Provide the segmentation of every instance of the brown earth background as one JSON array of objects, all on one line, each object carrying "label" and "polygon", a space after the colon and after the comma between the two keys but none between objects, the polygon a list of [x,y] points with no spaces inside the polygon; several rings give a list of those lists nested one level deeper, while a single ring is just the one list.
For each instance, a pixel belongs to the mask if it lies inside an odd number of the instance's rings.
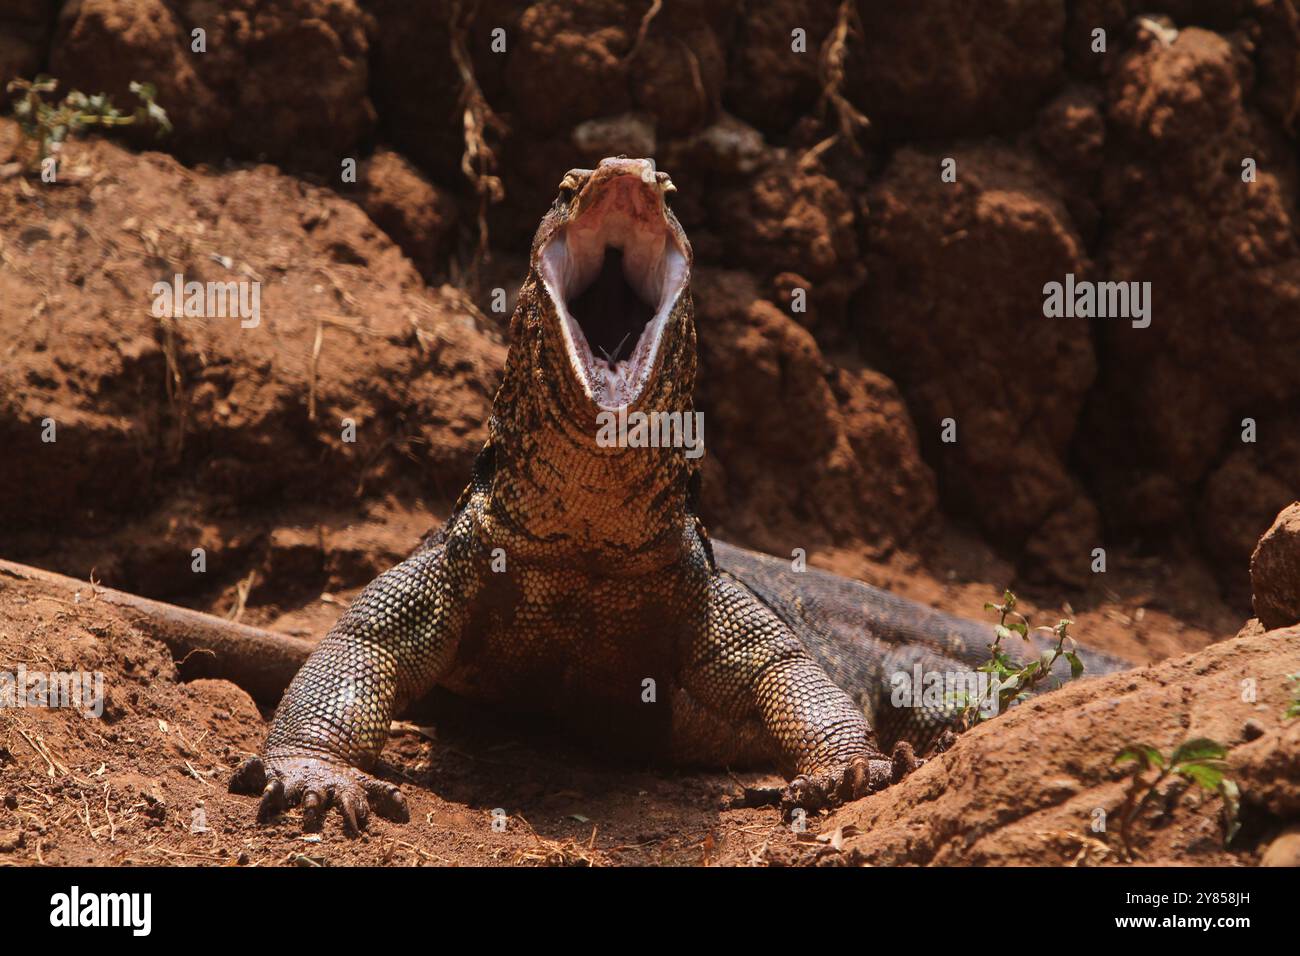
[{"label": "brown earth background", "polygon": [[[543,2],[0,0],[0,84],[41,72],[128,105],[130,81],[152,81],[176,129],[73,141],[55,186],[11,169],[0,186],[0,555],[312,639],[325,631],[346,600],[448,512],[482,440],[530,236],[565,171],[618,153],[653,156],[678,186],[673,206],[695,248],[700,407],[706,415],[703,514],[714,535],[780,555],[802,547],[814,563],[969,617],[1011,583],[1038,623],[1069,613],[1083,642],[1144,663],[1197,651],[1237,632],[1251,612],[1250,552],[1300,485],[1300,239],[1297,225],[1300,8],[1293,0],[937,0],[931,3]],[[0,862],[515,862],[1070,862],[1086,850],[1087,813],[1123,794],[1108,758],[1135,733],[1167,748],[1195,730],[1239,740],[1245,719],[1264,720],[1236,767],[1256,783],[1252,822],[1232,853],[1212,840],[1213,808],[1193,794],[1176,797],[1148,852],[1160,861],[1256,862],[1297,809],[1295,743],[1280,720],[1285,673],[1300,663],[1288,614],[1202,654],[1054,695],[973,734],[904,784],[817,824],[843,841],[798,839],[770,809],[717,809],[737,777],[603,768],[560,742],[476,717],[399,734],[389,753],[417,821],[350,845],[332,828],[322,844],[300,845],[292,821],[256,829],[250,802],[223,793],[228,769],[260,743],[265,717],[233,684],[179,683],[168,654],[94,600],[9,583],[0,593],[3,659],[99,667],[116,686],[104,727],[62,713],[3,714],[0,730]],[[189,280],[259,280],[263,321],[153,318],[151,287],[179,272]],[[1043,318],[1043,284],[1065,278],[1152,282],[1153,322]],[[0,170],[26,156],[16,123],[0,118]],[[489,824],[498,805],[530,821],[501,836]],[[1250,677],[1268,694],[1242,703],[1236,684]],[[1041,767],[1051,728],[1066,742]],[[205,549],[207,572],[191,572],[191,549]],[[211,830],[189,832],[201,802]],[[949,417],[959,440],[939,440]]]}]

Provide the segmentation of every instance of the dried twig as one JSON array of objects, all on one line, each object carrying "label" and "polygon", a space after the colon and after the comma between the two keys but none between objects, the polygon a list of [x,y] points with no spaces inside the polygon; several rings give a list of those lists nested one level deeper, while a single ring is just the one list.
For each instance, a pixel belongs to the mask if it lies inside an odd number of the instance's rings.
[{"label": "dried twig", "polygon": [[628,64],[636,57],[645,40],[651,21],[660,13],[663,4],[661,0],[652,0],[651,5],[641,19],[635,39],[628,53],[623,59],[623,64]]},{"label": "dried twig", "polygon": [[239,581],[236,587],[236,601],[227,615],[227,619],[236,622],[240,620],[244,612],[248,596],[256,577],[256,570],[252,570],[246,577]]},{"label": "dried twig", "polygon": [[861,35],[862,31],[855,5],[849,0],[841,0],[836,25],[823,44],[819,62],[819,76],[822,86],[821,109],[833,113],[838,129],[828,137],[817,144],[801,158],[800,165],[806,167],[836,142],[846,141],[856,156],[862,154],[856,138],[858,132],[869,128],[871,122],[844,94],[849,37],[853,34]]},{"label": "dried twig", "polygon": [[460,104],[463,115],[465,147],[461,163],[461,169],[478,194],[477,242],[474,254],[466,273],[467,284],[473,289],[477,288],[481,266],[488,260],[488,228],[486,216],[488,204],[501,201],[505,194],[503,182],[497,174],[497,157],[486,140],[489,131],[501,137],[506,131],[506,125],[488,104],[475,75],[466,40],[469,27],[477,15],[477,0],[469,8],[467,16],[462,17],[461,0],[452,0],[450,30],[450,53],[461,80]]}]

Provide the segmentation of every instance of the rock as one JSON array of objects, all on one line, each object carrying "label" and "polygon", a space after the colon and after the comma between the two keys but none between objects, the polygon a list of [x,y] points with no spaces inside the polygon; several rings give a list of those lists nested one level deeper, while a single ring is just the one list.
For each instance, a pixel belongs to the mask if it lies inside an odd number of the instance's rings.
[{"label": "rock", "polygon": [[1219,567],[1219,575],[1231,597],[1244,607],[1252,593],[1249,570],[1252,554],[1278,514],[1296,495],[1295,475],[1300,474],[1300,414],[1284,415],[1262,414],[1256,424],[1264,433],[1255,444],[1229,438],[1230,450],[1226,457],[1207,477],[1199,497],[1197,529],[1207,552],[1214,556]]},{"label": "rock", "polygon": [[1291,826],[1269,844],[1265,849],[1261,857],[1260,866],[1269,867],[1300,867],[1300,826]]},{"label": "rock", "polygon": [[1264,627],[1270,630],[1300,623],[1300,502],[1295,502],[1283,510],[1260,540],[1251,557],[1250,568],[1255,613]]},{"label": "rock", "polygon": [[[1131,47],[1118,52],[1106,86],[1107,138],[1099,204],[1107,227],[1098,267],[1109,281],[1151,283],[1151,323],[1142,329],[1121,318],[1097,323],[1096,346],[1104,372],[1089,397],[1076,450],[1109,526],[1146,539],[1196,533],[1229,595],[1244,604],[1247,558],[1270,518],[1295,495],[1289,464],[1300,454],[1294,435],[1294,409],[1300,401],[1300,355],[1294,347],[1295,316],[1300,310],[1300,252],[1295,219],[1297,169],[1293,146],[1250,105],[1251,69],[1243,39],[1185,25],[1171,44],[1147,34],[1135,35]],[[1256,182],[1242,182],[1246,157],[1257,161]],[[1254,421],[1257,443],[1245,442],[1246,418]]]},{"label": "rock", "polygon": [[689,137],[665,144],[663,167],[671,171],[692,170],[713,175],[737,177],[749,177],[771,160],[772,154],[759,131],[743,121],[728,114],[722,114],[715,122]]},{"label": "rock", "polygon": [[1258,50],[1256,57],[1258,92],[1258,100],[1262,109],[1291,132],[1296,131],[1297,113],[1296,89],[1300,87],[1300,35],[1293,20],[1294,10],[1284,3],[1258,4],[1257,14],[1260,21],[1260,29],[1257,36]]},{"label": "rock", "polygon": [[[1105,260],[1107,280],[1150,282],[1153,295],[1151,325],[1140,329],[1121,319],[1101,323],[1099,342],[1108,370],[1090,402],[1087,425],[1096,438],[1079,448],[1087,464],[1096,472],[1104,506],[1132,528],[1151,531],[1188,523],[1195,492],[1214,463],[1241,445],[1241,418],[1258,418],[1297,394],[1300,360],[1288,346],[1300,300],[1300,267],[1293,215],[1295,163],[1288,146],[1252,121],[1244,103],[1246,66],[1228,38],[1190,27],[1170,46],[1152,40],[1125,53],[1108,85],[1107,106],[1110,128],[1101,199],[1109,230]],[[1260,166],[1257,183],[1241,182],[1242,157],[1254,157]],[[1215,282],[1206,284],[1198,275],[1215,263]],[[1285,433],[1275,426],[1270,442]],[[1230,557],[1215,546],[1215,557]]]},{"label": "rock", "polygon": [[[463,107],[460,102],[462,83],[450,52],[451,40],[448,28],[448,7],[443,4],[413,4],[403,0],[373,0],[366,5],[376,24],[372,42],[373,58],[370,94],[383,121],[384,140],[436,182],[461,184],[465,179],[460,167],[464,147]],[[499,18],[490,7],[483,19],[508,31],[508,35],[514,35],[514,18]],[[476,61],[475,72],[482,72]]]},{"label": "rock", "polygon": [[571,132],[573,143],[582,153],[591,168],[595,168],[601,159],[611,156],[624,155],[638,157],[652,157],[656,155],[656,139],[653,118],[645,114],[635,113],[624,113],[616,116],[594,119],[578,124]]},{"label": "rock", "polygon": [[[727,56],[715,30],[705,17],[702,4],[665,4],[648,28],[645,40],[630,63],[629,79],[635,104],[655,117],[657,128],[666,136],[686,135],[706,125],[716,115],[726,72]],[[727,15],[735,0],[714,4],[708,12],[714,20]]]},{"label": "rock", "polygon": [[[1239,745],[1230,752],[1229,758],[1233,777],[1238,783],[1246,801],[1270,815],[1286,820],[1300,818],[1300,720],[1288,720],[1259,738]],[[1295,672],[1298,663],[1296,649],[1300,636],[1300,628],[1292,627],[1283,630],[1268,632],[1257,639],[1275,646],[1276,664],[1256,670],[1268,681],[1260,698],[1279,703],[1277,717],[1296,691],[1288,675]]]}]

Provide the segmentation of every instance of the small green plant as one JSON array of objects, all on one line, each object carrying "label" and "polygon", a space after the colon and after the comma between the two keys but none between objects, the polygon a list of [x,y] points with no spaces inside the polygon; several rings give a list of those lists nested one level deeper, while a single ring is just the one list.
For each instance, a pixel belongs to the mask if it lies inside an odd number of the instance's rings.
[{"label": "small green plant", "polygon": [[1004,593],[1002,603],[986,603],[983,609],[999,613],[999,620],[994,630],[994,640],[989,646],[991,659],[977,670],[993,675],[995,680],[978,700],[966,702],[961,711],[960,723],[964,729],[982,721],[985,702],[993,691],[997,693],[997,712],[1000,713],[1014,701],[1025,697],[1050,676],[1053,666],[1062,656],[1069,662],[1073,679],[1078,677],[1084,672],[1084,665],[1077,653],[1075,641],[1069,636],[1068,629],[1075,622],[1063,618],[1054,626],[1040,626],[1033,629],[1053,633],[1057,640],[1054,648],[1044,651],[1039,658],[1020,665],[1013,661],[1003,648],[1003,642],[1017,634],[1031,646],[1029,621],[1016,610],[1017,598],[1009,588]]},{"label": "small green plant", "polygon": [[1292,697],[1284,713],[1284,719],[1288,719],[1296,717],[1300,717],[1300,673],[1286,675],[1286,679],[1292,684]]},{"label": "small green plant", "polygon": [[[1228,845],[1241,827],[1239,821],[1240,792],[1237,784],[1226,776],[1224,759],[1228,753],[1225,746],[1209,738],[1195,738],[1182,743],[1167,760],[1157,748],[1146,744],[1134,744],[1124,748],[1113,759],[1113,764],[1134,763],[1136,768],[1120,809],[1120,847],[1126,859],[1133,860],[1132,829],[1134,823],[1158,793],[1162,784],[1172,778],[1181,778],[1211,793],[1218,793],[1223,800],[1222,817],[1225,832],[1224,845]],[[1152,776],[1143,776],[1153,770]]]},{"label": "small green plant", "polygon": [[18,78],[8,83],[7,92],[13,95],[14,115],[27,139],[36,144],[36,157],[33,167],[41,165],[49,156],[57,156],[67,139],[89,126],[111,127],[150,122],[156,125],[160,136],[172,128],[166,113],[155,101],[156,90],[152,84],[131,82],[130,89],[140,100],[140,105],[130,114],[117,109],[103,92],[89,96],[73,89],[57,102],[52,97],[59,85],[56,79],[41,75],[32,80]]}]

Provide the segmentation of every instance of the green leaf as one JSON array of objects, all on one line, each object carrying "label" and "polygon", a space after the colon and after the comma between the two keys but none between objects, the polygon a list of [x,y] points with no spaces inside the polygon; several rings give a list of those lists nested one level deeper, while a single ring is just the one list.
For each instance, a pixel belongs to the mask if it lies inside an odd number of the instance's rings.
[{"label": "green leaf", "polygon": [[1184,742],[1174,751],[1171,757],[1171,763],[1176,764],[1191,761],[1212,760],[1223,759],[1227,753],[1227,749],[1221,744],[1209,738],[1199,737]]},{"label": "green leaf", "polygon": [[1078,679],[1084,672],[1084,664],[1075,652],[1068,652],[1064,655],[1070,664],[1072,679]]},{"label": "green leaf", "polygon": [[1113,760],[1114,765],[1130,761],[1140,763],[1144,769],[1152,767],[1164,767],[1164,759],[1158,749],[1146,744],[1133,744],[1120,751]]},{"label": "green leaf", "polygon": [[1193,761],[1175,764],[1172,768],[1172,772],[1177,773],[1194,782],[1206,790],[1213,791],[1218,790],[1225,777],[1224,768],[1220,765],[1208,762]]}]

